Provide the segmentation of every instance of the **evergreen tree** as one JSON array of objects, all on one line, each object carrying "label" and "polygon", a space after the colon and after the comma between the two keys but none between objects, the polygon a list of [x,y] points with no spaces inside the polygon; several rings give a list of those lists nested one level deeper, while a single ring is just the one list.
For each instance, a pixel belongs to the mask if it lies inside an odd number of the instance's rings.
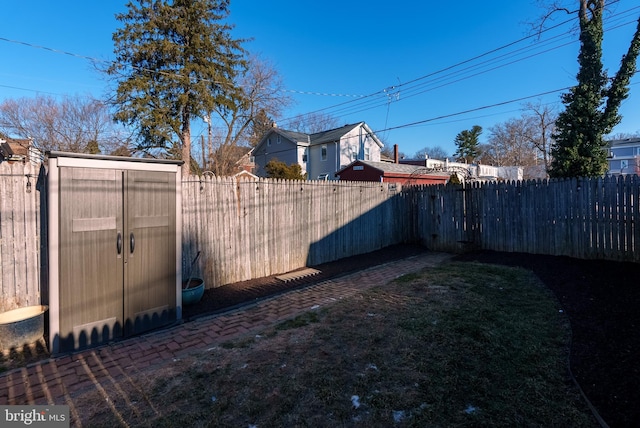
[{"label": "evergreen tree", "polygon": [[627,53],[622,59],[621,67],[610,83],[602,64],[603,14],[606,0],[580,0],[579,20],[580,24],[580,36],[579,71],[577,75],[577,85],[561,97],[567,109],[558,116],[551,153],[553,157],[549,173],[551,177],[594,177],[603,175],[607,169],[607,144],[604,138],[621,120],[618,110],[621,103],[628,95],[629,80],[635,72],[637,59],[640,48],[640,21]]},{"label": "evergreen tree", "polygon": [[136,125],[140,141],[138,150],[161,149],[166,152],[178,139],[180,158],[184,161],[183,172],[186,176],[191,173],[191,120],[204,115],[215,107],[220,108],[231,104],[230,100],[242,97],[242,91],[235,89],[233,83],[236,76],[245,66],[244,53],[240,40],[233,39],[230,33],[232,26],[222,21],[229,16],[229,0],[132,0],[127,4],[128,12],[115,16],[124,26],[113,34],[115,61],[106,71],[118,82],[114,103],[117,107],[116,120],[129,125]]},{"label": "evergreen tree", "polygon": [[476,158],[480,155],[479,137],[482,132],[482,127],[475,125],[469,130],[461,131],[456,137],[454,141],[457,149],[453,156],[460,162],[473,163]]}]

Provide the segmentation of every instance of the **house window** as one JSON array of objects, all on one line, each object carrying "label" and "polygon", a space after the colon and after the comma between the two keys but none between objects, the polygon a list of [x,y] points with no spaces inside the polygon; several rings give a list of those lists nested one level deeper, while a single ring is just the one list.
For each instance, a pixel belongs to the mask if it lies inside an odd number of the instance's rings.
[{"label": "house window", "polygon": [[621,160],[620,166],[621,164],[621,170],[625,170],[624,169],[628,168],[628,160]]},{"label": "house window", "polygon": [[367,160],[371,160],[370,157],[370,149],[369,147],[365,147],[364,152],[365,150],[364,159]]},{"label": "house window", "polygon": [[271,138],[268,138],[267,141],[267,146],[271,146]]},{"label": "house window", "polygon": [[321,159],[322,161],[326,161],[327,159],[327,145],[322,145],[321,148]]},{"label": "house window", "polygon": [[281,136],[279,135],[277,135],[277,141],[276,139],[277,144],[280,144],[281,142]]},{"label": "house window", "polygon": [[308,150],[309,149],[305,148],[302,156],[302,162],[307,162],[308,158]]}]

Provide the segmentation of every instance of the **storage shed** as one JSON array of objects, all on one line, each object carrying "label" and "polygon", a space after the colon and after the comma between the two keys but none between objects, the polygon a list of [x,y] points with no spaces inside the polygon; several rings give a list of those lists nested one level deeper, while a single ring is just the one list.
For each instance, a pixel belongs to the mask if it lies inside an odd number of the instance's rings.
[{"label": "storage shed", "polygon": [[181,318],[181,190],[180,161],[159,160],[49,152],[48,157],[48,179],[49,313],[49,337],[52,354],[94,346],[170,324]]}]

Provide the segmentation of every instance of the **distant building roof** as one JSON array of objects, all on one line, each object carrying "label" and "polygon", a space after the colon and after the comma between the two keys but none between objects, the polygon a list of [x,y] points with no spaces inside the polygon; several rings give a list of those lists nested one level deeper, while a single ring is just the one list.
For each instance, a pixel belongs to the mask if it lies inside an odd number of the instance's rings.
[{"label": "distant building roof", "polygon": [[[402,174],[410,174],[419,173],[420,171],[425,169],[424,165],[419,165],[405,164],[385,162],[378,162],[361,160],[357,162],[359,162],[384,172]],[[424,174],[436,175],[441,173],[427,172],[425,170]]]},{"label": "distant building roof", "polygon": [[29,148],[32,140],[26,139],[17,139],[7,138],[5,139],[0,139],[0,153],[3,159],[8,160],[23,160],[29,157]]}]

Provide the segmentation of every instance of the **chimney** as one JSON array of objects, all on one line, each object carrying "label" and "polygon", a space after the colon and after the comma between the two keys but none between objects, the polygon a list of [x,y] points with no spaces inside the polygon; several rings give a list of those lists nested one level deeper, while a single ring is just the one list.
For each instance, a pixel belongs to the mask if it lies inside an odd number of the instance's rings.
[{"label": "chimney", "polygon": [[394,144],[394,163],[398,164],[399,162],[399,156],[398,145],[396,144]]}]

